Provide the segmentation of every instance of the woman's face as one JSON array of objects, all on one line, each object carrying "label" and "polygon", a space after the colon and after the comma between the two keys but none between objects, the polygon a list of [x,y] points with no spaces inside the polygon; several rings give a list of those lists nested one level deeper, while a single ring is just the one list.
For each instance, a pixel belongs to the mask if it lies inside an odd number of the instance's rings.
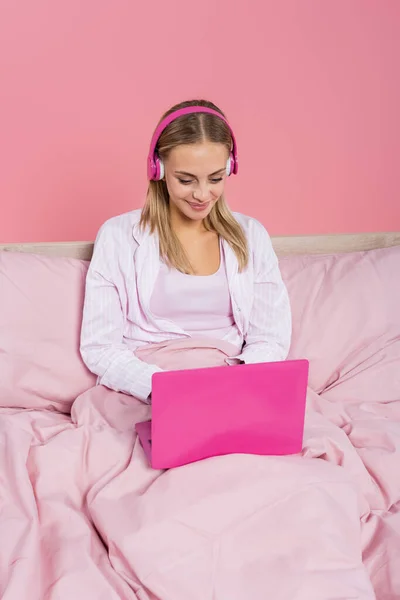
[{"label": "woman's face", "polygon": [[170,210],[189,220],[196,221],[201,221],[208,215],[215,204],[223,194],[226,176],[226,165],[228,157],[228,150],[224,145],[217,143],[203,142],[198,144],[182,145],[175,148],[170,152],[165,162],[165,178],[170,200]]}]

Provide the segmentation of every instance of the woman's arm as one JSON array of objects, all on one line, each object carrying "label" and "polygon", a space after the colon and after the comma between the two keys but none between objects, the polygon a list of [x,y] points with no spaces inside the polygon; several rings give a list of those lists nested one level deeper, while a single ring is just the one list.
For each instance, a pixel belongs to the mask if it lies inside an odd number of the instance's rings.
[{"label": "woman's arm", "polygon": [[252,363],[281,361],[286,359],[290,348],[292,325],[290,303],[286,287],[282,279],[277,258],[272,246],[270,238],[264,227],[259,223],[255,221],[254,247],[253,245],[255,277],[253,292],[254,296],[248,331],[246,336],[244,349],[238,358],[246,363]]},{"label": "woman's arm", "polygon": [[118,237],[114,234],[107,222],[100,230],[96,240],[93,257],[87,275],[80,349],[83,360],[91,372],[99,376],[99,383],[111,389],[131,395],[147,403],[151,392],[151,380],[154,373],[162,370],[157,367],[146,363],[137,358],[132,351],[123,340],[124,319],[118,292],[114,279],[111,261],[118,261]]}]

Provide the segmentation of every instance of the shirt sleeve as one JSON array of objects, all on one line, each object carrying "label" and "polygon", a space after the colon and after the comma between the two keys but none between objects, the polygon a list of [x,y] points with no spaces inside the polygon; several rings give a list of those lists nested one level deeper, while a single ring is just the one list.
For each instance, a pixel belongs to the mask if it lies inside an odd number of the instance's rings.
[{"label": "shirt sleeve", "polygon": [[150,402],[152,375],[162,370],[154,365],[150,365],[139,359],[124,341],[124,318],[117,286],[115,282],[115,273],[118,263],[119,240],[117,236],[106,222],[100,230],[96,239],[93,256],[87,274],[82,326],[80,350],[83,360],[89,370],[98,376],[98,383],[103,385],[113,390],[131,395],[147,403]]},{"label": "shirt sleeve", "polygon": [[254,265],[255,273],[253,295],[253,301],[248,330],[245,339],[245,344],[241,354],[229,360],[229,364],[235,364],[239,361],[249,364],[253,363],[283,361],[287,358],[291,342],[292,324],[290,303],[288,293],[282,278],[277,257],[273,249],[269,235],[265,229],[260,223],[256,222],[257,229],[255,233],[254,254]]}]

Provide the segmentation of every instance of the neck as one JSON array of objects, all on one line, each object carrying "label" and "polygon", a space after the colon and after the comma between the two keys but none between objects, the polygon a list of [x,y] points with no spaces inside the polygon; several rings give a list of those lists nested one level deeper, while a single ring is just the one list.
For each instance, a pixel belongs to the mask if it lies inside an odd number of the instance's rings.
[{"label": "neck", "polygon": [[193,220],[186,217],[179,212],[175,210],[174,211],[170,205],[170,218],[171,226],[173,230],[176,234],[188,232],[195,233],[201,233],[207,230],[204,225],[204,220]]}]

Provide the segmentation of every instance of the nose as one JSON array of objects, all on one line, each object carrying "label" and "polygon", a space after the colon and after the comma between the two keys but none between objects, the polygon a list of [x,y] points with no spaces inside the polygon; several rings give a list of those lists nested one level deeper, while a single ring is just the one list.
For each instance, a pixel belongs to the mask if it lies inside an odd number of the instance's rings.
[{"label": "nose", "polygon": [[193,199],[199,202],[208,202],[210,199],[210,188],[208,184],[203,184],[199,183],[199,184],[193,192]]}]

